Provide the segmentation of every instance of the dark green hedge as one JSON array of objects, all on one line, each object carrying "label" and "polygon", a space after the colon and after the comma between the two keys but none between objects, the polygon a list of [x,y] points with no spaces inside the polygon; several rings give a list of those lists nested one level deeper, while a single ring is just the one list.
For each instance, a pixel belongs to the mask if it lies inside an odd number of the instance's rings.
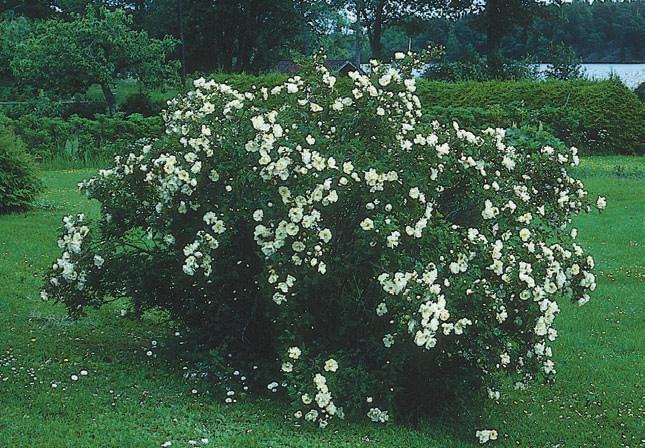
[{"label": "dark green hedge", "polygon": [[[551,132],[567,144],[577,146],[583,154],[645,154],[645,105],[638,96],[618,80],[594,81],[584,80],[562,81],[555,80],[545,81],[524,80],[518,81],[469,81],[452,83],[419,79],[417,92],[424,106],[426,119],[455,120],[468,127],[502,126],[507,128],[525,125],[542,128]],[[273,86],[285,80],[287,75],[273,73],[261,76],[218,74],[209,77],[219,82],[226,82],[241,90],[249,89],[253,86]],[[340,78],[338,84],[339,88],[350,90],[349,80]]]},{"label": "dark green hedge", "polygon": [[427,118],[454,119],[468,126],[479,126],[494,125],[507,127],[524,124],[542,126],[567,143],[579,147],[583,153],[608,154],[643,154],[645,150],[645,106],[632,91],[617,80],[597,81],[578,80],[574,81],[499,81],[450,83],[419,80],[417,92],[425,107]]},{"label": "dark green hedge", "polygon": [[33,114],[26,114],[12,121],[17,134],[25,143],[31,155],[37,160],[46,160],[58,158],[71,159],[88,162],[94,159],[108,158],[118,152],[123,152],[130,144],[141,138],[159,137],[162,131],[162,121],[160,116],[144,117],[138,114],[133,114],[126,117],[124,114],[108,115],[96,115],[94,119],[90,119],[74,116],[65,119],[58,117],[46,117]]},{"label": "dark green hedge", "polygon": [[15,135],[8,119],[0,114],[0,214],[25,209],[32,203],[41,188],[41,184],[34,172],[33,166],[21,140]]},{"label": "dark green hedge", "polygon": [[250,90],[254,87],[272,87],[282,83],[288,79],[290,75],[282,73],[269,73],[258,76],[247,74],[214,73],[205,77],[211,79],[219,83],[225,83],[230,85],[237,90],[242,91]]},{"label": "dark green hedge", "polygon": [[[427,120],[458,121],[462,126],[471,128],[531,126],[548,130],[567,144],[579,147],[582,154],[645,154],[645,105],[635,94],[618,81],[499,81],[446,83],[419,79],[417,92],[423,103]],[[60,158],[81,160],[103,159],[126,149],[130,143],[140,138],[158,136],[161,132],[161,118],[157,116],[145,117],[136,113],[111,116],[98,114],[92,119],[73,116],[66,118],[41,116],[35,112],[16,117],[13,124],[18,135],[25,143],[31,155],[38,160]],[[274,73],[260,76],[246,75],[215,74],[209,77],[219,82],[226,82],[240,90],[247,90],[255,86],[271,87],[285,80],[288,76]],[[128,112],[156,110],[142,98],[132,98]],[[343,76],[338,83],[339,89],[351,90],[351,81]]]}]

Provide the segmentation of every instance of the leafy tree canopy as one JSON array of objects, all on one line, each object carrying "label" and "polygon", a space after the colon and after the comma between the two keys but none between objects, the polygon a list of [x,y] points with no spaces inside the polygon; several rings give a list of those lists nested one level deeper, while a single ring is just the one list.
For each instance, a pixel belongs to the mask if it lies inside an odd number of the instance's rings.
[{"label": "leafy tree canopy", "polygon": [[121,10],[111,11],[103,7],[96,8],[88,6],[85,15],[73,14],[71,20],[52,19],[36,22],[30,35],[15,47],[11,65],[14,76],[23,83],[63,94],[73,94],[86,91],[92,84],[100,84],[111,113],[116,111],[116,103],[112,90],[117,79],[127,77],[135,78],[147,86],[157,86],[176,79],[178,63],[167,58],[177,44],[173,38],[153,39],[145,32],[132,30],[132,18]]}]

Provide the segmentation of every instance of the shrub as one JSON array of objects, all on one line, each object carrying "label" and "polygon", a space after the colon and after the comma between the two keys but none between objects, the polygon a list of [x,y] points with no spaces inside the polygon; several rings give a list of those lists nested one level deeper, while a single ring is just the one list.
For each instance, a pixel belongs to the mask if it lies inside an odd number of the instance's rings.
[{"label": "shrub", "polygon": [[157,116],[153,117],[144,117],[138,114],[133,114],[127,117],[122,113],[114,115],[96,115],[94,119],[89,119],[76,116],[72,116],[67,119],[56,117],[49,117],[32,114],[23,115],[14,121],[16,132],[26,144],[29,151],[36,160],[45,161],[61,157],[66,158],[70,153],[69,148],[77,148],[71,153],[75,154],[74,159],[80,161],[89,161],[99,159],[111,159],[116,152],[121,151],[130,143],[139,139],[158,135],[161,131],[161,118]]},{"label": "shrub", "polygon": [[16,137],[13,131],[9,126],[9,120],[0,115],[0,213],[22,210],[30,205],[40,190],[40,182],[35,175],[29,158],[20,139]]},{"label": "shrub", "polygon": [[645,150],[645,106],[634,93],[617,80],[597,81],[578,80],[574,81],[496,81],[451,83],[423,81],[419,82],[418,94],[423,103],[431,107],[476,108],[501,111],[503,121],[497,125],[504,125],[510,122],[541,125],[550,130],[558,137],[578,147],[586,154],[643,154]]},{"label": "shrub", "polygon": [[214,347],[222,378],[234,368],[246,376],[249,390],[283,390],[293,401],[294,415],[324,427],[334,418],[352,414],[385,423],[392,413],[416,412],[442,402],[441,396],[469,396],[476,385],[496,397],[496,381],[502,371],[522,382],[555,375],[550,346],[557,336],[554,324],[561,298],[584,304],[595,287],[592,260],[575,241],[576,231],[567,227],[575,215],[591,206],[583,185],[566,171],[578,163],[577,153],[543,131],[490,129],[472,134],[455,124],[421,123],[422,109],[410,71],[411,57],[398,58],[394,68],[375,67],[371,77],[353,74],[354,89],[349,97],[339,90],[317,55],[305,78],[293,77],[276,88],[240,92],[227,85],[198,79],[192,92],[171,102],[164,119],[167,136],[143,145],[139,151],[117,158],[113,167],[84,183],[84,192],[101,203],[102,217],[94,223],[82,215],[66,217],[59,242],[62,254],[48,274],[42,297],[64,303],[72,316],[120,297],[128,299],[136,313],[149,309],[165,309],[206,347]]},{"label": "shrub", "polygon": [[470,62],[457,61],[453,62],[443,61],[430,65],[423,75],[428,79],[446,81],[483,81],[489,78],[487,67],[484,59],[480,59]]},{"label": "shrub", "polygon": [[11,86],[0,86],[0,101],[4,101],[8,103],[2,105],[2,113],[11,118],[16,119],[23,115],[31,114],[39,116],[68,118],[74,115],[86,118],[92,118],[97,114],[105,113],[107,109],[105,102],[93,100],[86,95],[75,95],[74,97],[65,99],[57,98],[50,92],[41,91],[35,91],[24,86],[20,88]]},{"label": "shrub", "polygon": [[641,101],[645,101],[645,82],[641,82],[637,88],[635,89],[635,93]]},{"label": "shrub", "polygon": [[139,114],[145,117],[147,117],[159,114],[166,103],[159,101],[153,101],[150,96],[142,92],[138,92],[127,96],[120,109],[125,115]]}]

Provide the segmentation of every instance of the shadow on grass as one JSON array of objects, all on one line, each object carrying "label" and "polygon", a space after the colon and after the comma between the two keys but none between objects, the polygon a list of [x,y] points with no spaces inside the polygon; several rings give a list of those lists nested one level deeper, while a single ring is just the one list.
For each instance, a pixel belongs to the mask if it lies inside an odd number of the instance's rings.
[{"label": "shadow on grass", "polygon": [[[76,319],[68,318],[58,305],[49,312],[39,309],[29,314],[28,324],[45,342],[41,349],[47,357],[77,360],[93,365],[108,375],[108,383],[125,376],[130,383],[153,389],[161,387],[168,392],[177,392],[189,396],[191,388],[199,390],[198,400],[208,407],[221,405],[226,395],[223,386],[210,376],[190,375],[199,371],[199,366],[190,364],[191,353],[187,348],[191,344],[184,338],[176,335],[176,326],[157,313],[149,313],[140,319],[121,317],[120,313],[126,302],[117,302],[98,310],[89,310],[86,316]],[[398,415],[396,422],[390,428],[373,425],[363,419],[353,419],[335,424],[334,431],[351,434],[364,434],[369,438],[381,438],[390,431],[402,430],[422,436],[426,435],[469,445],[472,441],[474,428],[478,427],[481,417],[482,402],[477,391],[473,390],[471,394],[460,397],[447,395],[429,397],[424,405],[417,400],[418,409],[408,410],[408,417],[401,419]],[[289,402],[285,395],[272,394],[259,390],[240,400],[242,405],[221,408],[227,425],[255,425],[260,417],[277,425],[285,432],[294,431],[294,421],[288,416]],[[308,426],[296,429],[303,436],[325,437],[324,433]]]}]

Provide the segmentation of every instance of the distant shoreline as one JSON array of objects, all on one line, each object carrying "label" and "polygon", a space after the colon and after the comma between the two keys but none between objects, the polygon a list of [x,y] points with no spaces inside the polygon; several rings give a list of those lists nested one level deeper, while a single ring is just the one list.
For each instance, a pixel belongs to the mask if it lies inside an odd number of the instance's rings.
[{"label": "distant shoreline", "polygon": [[[593,61],[581,61],[581,64],[586,65],[597,65],[601,64],[608,65],[640,65],[645,64],[645,61],[637,62],[639,61],[631,62],[633,61],[627,62],[617,62],[597,61],[599,62]],[[545,63],[539,63],[542,64],[547,64]]]}]

